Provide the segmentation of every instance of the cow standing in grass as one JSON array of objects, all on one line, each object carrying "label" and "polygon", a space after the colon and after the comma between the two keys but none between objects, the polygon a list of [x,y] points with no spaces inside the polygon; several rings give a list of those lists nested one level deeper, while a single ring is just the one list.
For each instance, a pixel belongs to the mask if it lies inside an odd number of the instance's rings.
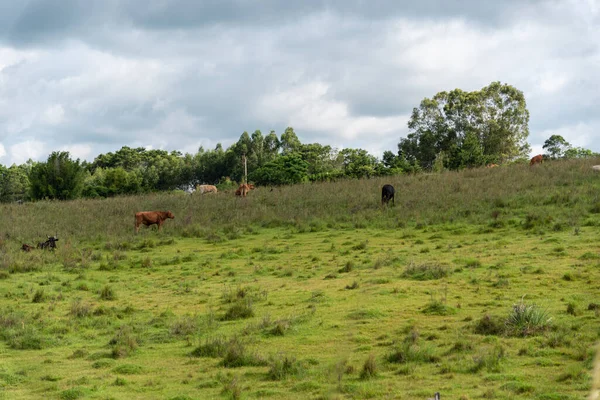
[{"label": "cow standing in grass", "polygon": [[196,191],[200,192],[200,194],[209,193],[217,193],[218,191],[215,185],[199,185],[196,187]]},{"label": "cow standing in grass", "polygon": [[536,164],[541,164],[543,161],[543,155],[539,154],[531,158],[530,162],[530,166],[532,166]]},{"label": "cow standing in grass", "polygon": [[158,225],[158,230],[161,230],[162,225],[166,219],[174,219],[174,215],[169,211],[146,211],[142,212],[135,213],[135,230],[137,234],[139,231],[139,226],[142,224],[148,226],[155,224]]},{"label": "cow standing in grass", "polygon": [[252,189],[254,189],[254,185],[248,184],[241,184],[237,190],[235,191],[235,195],[237,196],[246,197],[247,193]]},{"label": "cow standing in grass", "polygon": [[390,200],[392,200],[392,204],[395,205],[395,201],[394,199],[395,195],[395,191],[393,186],[389,184],[385,184],[382,188],[381,203],[383,207],[384,204],[388,204]]}]

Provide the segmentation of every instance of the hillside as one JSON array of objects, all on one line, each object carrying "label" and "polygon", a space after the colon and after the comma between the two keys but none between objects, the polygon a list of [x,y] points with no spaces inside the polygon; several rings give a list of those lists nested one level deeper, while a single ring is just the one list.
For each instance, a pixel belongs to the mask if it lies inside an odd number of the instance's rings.
[{"label": "hillside", "polygon": [[[339,399],[389,398],[427,399],[439,390],[443,399],[581,399],[589,393],[600,315],[600,231],[600,176],[590,168],[600,160],[550,162],[534,167],[514,165],[439,174],[429,174],[256,189],[244,200],[228,193],[186,195],[181,193],[63,202],[43,202],[1,205],[0,320],[0,398],[111,399],[298,398]],[[144,228],[134,235],[134,212],[153,209],[172,210],[176,219],[166,221],[162,232]],[[21,243],[33,244],[55,233],[59,238],[57,251],[21,252]],[[380,189],[385,182],[396,187],[395,207],[380,207]]]}]

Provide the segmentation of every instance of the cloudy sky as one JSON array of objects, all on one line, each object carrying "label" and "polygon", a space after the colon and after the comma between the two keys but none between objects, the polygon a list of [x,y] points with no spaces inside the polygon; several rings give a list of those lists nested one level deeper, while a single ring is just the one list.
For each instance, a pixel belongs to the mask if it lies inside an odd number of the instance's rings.
[{"label": "cloudy sky", "polygon": [[536,154],[550,134],[559,134],[572,144],[600,152],[600,0],[421,0],[412,2],[393,0],[27,0],[0,0],[0,164],[24,163],[27,159],[45,160],[52,150],[68,150],[74,158],[93,160],[94,156],[130,145],[195,153],[200,145],[211,150],[220,141],[225,147],[237,140],[243,131],[281,132],[291,125],[303,143],[317,142],[338,147],[361,147],[379,156],[384,150],[396,151],[399,139],[407,134],[407,118],[421,100],[445,89],[477,90],[497,80],[523,90],[531,113],[529,142]]}]

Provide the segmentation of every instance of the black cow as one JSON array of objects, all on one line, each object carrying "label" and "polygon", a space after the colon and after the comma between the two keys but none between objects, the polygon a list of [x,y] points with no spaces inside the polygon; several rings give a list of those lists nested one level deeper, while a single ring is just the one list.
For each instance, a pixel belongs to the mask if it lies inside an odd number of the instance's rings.
[{"label": "black cow", "polygon": [[37,247],[41,249],[50,249],[54,250],[56,247],[56,241],[59,241],[58,237],[54,236],[48,236],[48,240],[47,241],[38,243]]},{"label": "black cow", "polygon": [[394,197],[395,191],[393,186],[389,184],[385,184],[382,188],[382,194],[381,199],[382,207],[384,204],[388,204],[391,199],[394,206],[395,202]]}]

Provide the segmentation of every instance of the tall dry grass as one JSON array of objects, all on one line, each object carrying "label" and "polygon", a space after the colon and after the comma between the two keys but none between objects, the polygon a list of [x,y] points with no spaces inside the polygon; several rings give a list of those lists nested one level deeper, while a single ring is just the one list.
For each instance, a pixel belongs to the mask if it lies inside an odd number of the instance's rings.
[{"label": "tall dry grass", "polygon": [[[599,159],[548,162],[534,167],[526,165],[509,165],[491,169],[485,168],[437,174],[406,175],[393,177],[306,184],[284,187],[261,187],[251,191],[247,198],[236,197],[232,192],[204,194],[163,193],[96,200],[85,199],[65,202],[43,201],[22,204],[5,204],[0,206],[0,246],[19,243],[36,244],[48,235],[59,234],[59,244],[113,240],[125,240],[134,236],[134,213],[145,210],[171,210],[176,218],[164,223],[164,235],[200,237],[222,232],[231,234],[248,227],[292,226],[301,231],[320,230],[328,227],[343,228],[393,228],[447,223],[486,224],[499,220],[523,225],[524,229],[544,226],[549,229],[581,225],[591,216],[600,212],[600,175],[590,169]],[[382,208],[380,204],[381,188],[384,183],[391,183],[396,189],[395,207]],[[143,228],[141,235],[155,234]]]}]

